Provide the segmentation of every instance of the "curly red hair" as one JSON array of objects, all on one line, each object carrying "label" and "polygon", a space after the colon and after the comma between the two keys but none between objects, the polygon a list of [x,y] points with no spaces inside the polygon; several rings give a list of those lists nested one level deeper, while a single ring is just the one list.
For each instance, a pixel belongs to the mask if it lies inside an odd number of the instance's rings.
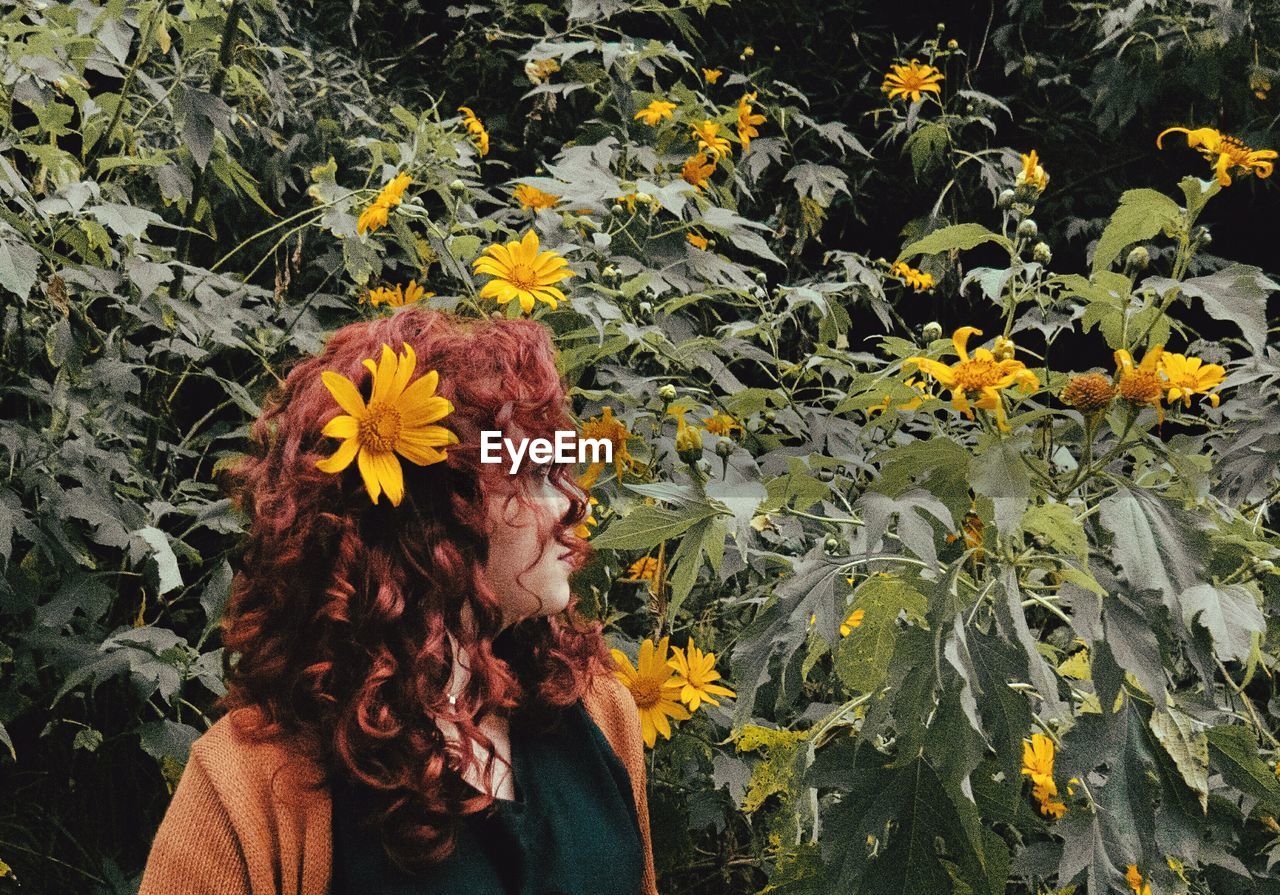
[{"label": "curly red hair", "polygon": [[[386,851],[397,865],[411,872],[450,854],[464,816],[486,809],[494,800],[463,782],[458,769],[472,758],[471,744],[492,745],[474,722],[487,710],[512,710],[544,724],[583,695],[591,676],[609,667],[599,624],[581,620],[572,604],[562,616],[527,619],[502,632],[500,601],[484,579],[489,501],[511,494],[541,517],[548,549],[554,542],[574,551],[579,566],[592,550],[571,531],[587,516],[586,496],[565,464],[556,464],[549,480],[571,500],[565,519],[549,520],[528,498],[532,472],[509,476],[504,465],[480,464],[480,431],[502,429],[507,437],[553,438],[556,429],[575,429],[548,333],[539,323],[521,319],[466,320],[445,312],[408,307],[388,317],[346,325],[334,333],[319,356],[301,359],[266,401],[249,434],[257,449],[227,471],[229,494],[251,520],[223,629],[227,691],[218,704],[246,736],[256,740],[287,737],[324,771],[326,786],[343,777],[371,786]],[[320,434],[325,422],[342,411],[321,380],[324,369],[346,375],[369,399],[372,377],[361,361],[379,357],[383,342],[398,354],[408,342],[416,353],[418,375],[439,371],[438,392],[456,407],[440,423],[458,434],[444,461],[422,467],[403,460],[405,494],[400,506],[371,502],[354,463],[336,475],[315,468],[337,445]],[[471,679],[454,707],[444,692],[454,666],[450,637],[467,653]],[[435,719],[453,721],[462,741],[447,743]],[[463,623],[465,605],[475,622]]]}]

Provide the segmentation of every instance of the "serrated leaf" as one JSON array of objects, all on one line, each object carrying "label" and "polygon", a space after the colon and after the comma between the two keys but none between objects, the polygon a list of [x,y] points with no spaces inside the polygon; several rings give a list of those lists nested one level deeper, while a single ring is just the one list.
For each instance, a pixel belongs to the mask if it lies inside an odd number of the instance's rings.
[{"label": "serrated leaf", "polygon": [[1261,353],[1267,341],[1267,303],[1269,294],[1280,290],[1280,285],[1268,277],[1259,268],[1236,263],[1212,274],[1182,281],[1153,277],[1144,281],[1142,286],[1154,288],[1162,295],[1177,287],[1184,295],[1201,300],[1204,310],[1215,319],[1232,323],[1238,326],[1254,353]]},{"label": "serrated leaf", "polygon": [[883,685],[888,678],[889,666],[898,635],[898,616],[905,613],[908,620],[921,621],[928,607],[927,599],[906,580],[899,577],[876,573],[865,580],[853,594],[852,611],[864,610],[863,623],[852,630],[848,637],[843,638],[836,651],[835,669],[842,682],[850,689],[857,692],[871,692]]},{"label": "serrated leaf", "polygon": [[1096,247],[1092,267],[1095,272],[1107,270],[1126,246],[1132,243],[1152,238],[1163,230],[1175,226],[1181,221],[1182,210],[1172,199],[1154,190],[1142,188],[1129,190],[1122,194],[1119,206],[1112,215]]},{"label": "serrated leaf", "polygon": [[716,510],[703,502],[676,510],[642,504],[635,507],[626,516],[611,523],[608,529],[592,538],[592,545],[597,548],[637,550],[647,550],[669,539],[678,537],[700,521],[716,514]]},{"label": "serrated leaf", "polygon": [[1252,592],[1244,585],[1234,584],[1215,587],[1210,584],[1200,584],[1184,591],[1181,596],[1183,618],[1189,628],[1194,620],[1207,629],[1213,637],[1214,650],[1223,660],[1244,662],[1249,659],[1253,634],[1266,632],[1266,620]]},{"label": "serrated leaf", "polygon": [[1280,815],[1280,780],[1259,756],[1259,744],[1254,734],[1245,726],[1217,726],[1209,729],[1206,734],[1210,750],[1211,765],[1230,785],[1257,800],[1258,806],[1274,816]]},{"label": "serrated leaf", "polygon": [[973,223],[967,223],[947,226],[934,231],[905,247],[898,256],[898,261],[918,254],[930,255],[948,251],[971,249],[986,242],[997,242],[1008,249],[1010,244],[1006,238],[979,224]]},{"label": "serrated leaf", "polygon": [[1153,711],[1149,724],[1153,734],[1165,749],[1187,785],[1197,793],[1202,811],[1208,812],[1208,788],[1209,746],[1203,725],[1173,706],[1166,708]]}]

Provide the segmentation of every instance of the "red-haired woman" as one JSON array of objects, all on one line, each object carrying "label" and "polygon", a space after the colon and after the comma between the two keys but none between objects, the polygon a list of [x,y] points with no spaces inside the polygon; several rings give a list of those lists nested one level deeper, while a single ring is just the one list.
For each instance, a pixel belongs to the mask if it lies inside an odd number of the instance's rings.
[{"label": "red-haired woman", "polygon": [[259,449],[230,471],[232,492],[252,521],[223,628],[228,690],[218,705],[230,711],[197,740],[150,852],[139,895],[409,895],[564,893],[568,895],[655,895],[640,725],[632,697],[613,675],[600,629],[574,614],[568,578],[591,550],[576,533],[589,508],[566,464],[481,463],[481,432],[499,431],[513,442],[575,431],[547,332],[529,320],[470,320],[410,307],[384,319],[347,325],[334,334],[321,354],[298,363],[250,430]]}]

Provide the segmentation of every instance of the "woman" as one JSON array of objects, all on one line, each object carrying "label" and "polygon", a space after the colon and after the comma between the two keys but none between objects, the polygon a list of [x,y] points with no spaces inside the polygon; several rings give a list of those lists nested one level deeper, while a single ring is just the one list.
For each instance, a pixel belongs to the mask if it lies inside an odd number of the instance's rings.
[{"label": "woman", "polygon": [[251,430],[260,451],[231,470],[233,495],[252,521],[223,629],[228,689],[218,706],[230,711],[197,740],[150,852],[139,895],[206,893],[258,895],[442,895],[526,893],[656,895],[646,801],[641,730],[632,695],[614,677],[598,624],[585,624],[573,610],[568,576],[591,552],[575,531],[587,516],[586,496],[563,464],[481,463],[481,432],[498,430],[514,442],[574,429],[546,330],[527,319],[471,321],[410,306],[388,318],[348,325],[333,335],[322,354],[297,364]]}]

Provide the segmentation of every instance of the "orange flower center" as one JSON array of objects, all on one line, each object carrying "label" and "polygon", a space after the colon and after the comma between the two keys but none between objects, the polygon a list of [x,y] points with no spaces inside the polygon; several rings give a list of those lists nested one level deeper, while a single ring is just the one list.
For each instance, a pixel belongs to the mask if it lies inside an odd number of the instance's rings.
[{"label": "orange flower center", "polygon": [[515,288],[531,292],[538,284],[537,275],[529,264],[521,262],[513,265],[510,270],[508,280]]},{"label": "orange flower center", "polygon": [[402,417],[400,412],[395,406],[381,402],[374,402],[369,405],[367,414],[359,423],[359,435],[361,443],[378,452],[390,451],[394,449],[402,429]]},{"label": "orange flower center", "polygon": [[631,684],[630,688],[635,702],[640,709],[646,709],[654,707],[659,703],[661,695],[661,688],[657,681],[647,677],[637,677]]},{"label": "orange flower center", "polygon": [[1157,372],[1139,369],[1123,374],[1119,384],[1119,393],[1124,399],[1136,403],[1151,403],[1158,401],[1163,392],[1163,383]]},{"label": "orange flower center", "polygon": [[973,358],[957,365],[954,370],[957,386],[966,392],[976,392],[989,387],[993,387],[1003,377],[998,365],[994,360]]}]

